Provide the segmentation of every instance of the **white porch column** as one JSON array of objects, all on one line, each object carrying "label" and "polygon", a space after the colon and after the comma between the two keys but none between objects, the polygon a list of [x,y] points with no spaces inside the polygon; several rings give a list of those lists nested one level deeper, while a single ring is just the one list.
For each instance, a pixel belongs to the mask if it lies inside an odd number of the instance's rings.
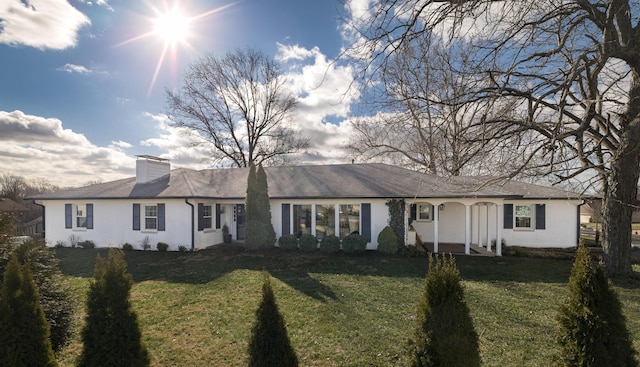
[{"label": "white porch column", "polygon": [[478,244],[482,249],[483,245],[481,233],[481,210],[482,204],[478,204],[476,205],[477,211],[477,225],[476,223],[477,229],[477,234]]},{"label": "white porch column", "polygon": [[439,245],[438,241],[439,231],[439,205],[433,204],[434,210],[433,216],[434,234],[434,253],[438,253],[439,251]]},{"label": "white porch column", "polygon": [[465,254],[469,255],[470,253],[471,231],[471,206],[467,204],[465,204]]},{"label": "white porch column", "polygon": [[501,233],[502,225],[500,219],[502,216],[501,214],[503,206],[496,203],[496,255],[498,256],[502,256],[502,242]]},{"label": "white porch column", "polygon": [[486,247],[488,252],[492,252],[491,247],[490,237],[489,230],[489,205],[487,202],[486,209]]}]

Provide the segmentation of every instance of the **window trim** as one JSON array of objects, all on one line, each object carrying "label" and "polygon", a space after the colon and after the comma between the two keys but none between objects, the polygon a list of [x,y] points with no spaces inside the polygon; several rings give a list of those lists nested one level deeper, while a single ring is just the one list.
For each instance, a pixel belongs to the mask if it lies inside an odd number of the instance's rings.
[{"label": "window trim", "polygon": [[[141,216],[143,220],[141,221],[144,225],[143,227],[141,224],[141,230],[148,232],[157,232],[158,230],[158,223],[159,225],[158,217],[159,219],[158,210],[158,204],[143,204],[143,213]],[[155,228],[151,228],[147,227],[147,220],[152,218],[155,219]],[[147,208],[155,208],[155,216],[152,216],[147,214]]]},{"label": "window trim", "polygon": [[[214,205],[210,203],[201,203],[203,204],[202,209],[202,216],[200,219],[203,221],[202,226],[203,231],[209,231],[213,229],[214,227],[214,215],[213,211],[214,209]],[[208,206],[209,215],[205,215]],[[207,218],[209,222],[207,227]]]},{"label": "window trim", "polygon": [[[432,222],[433,220],[433,215],[434,207],[432,204],[425,202],[419,202],[417,203],[416,204],[416,219],[414,220],[421,222]],[[427,219],[421,218],[421,214],[423,214],[421,208],[424,207],[428,208],[428,217]]]},{"label": "window trim", "polygon": [[[514,203],[513,210],[513,230],[535,230],[535,225],[534,220],[535,222],[534,205],[532,204],[520,204]],[[518,216],[518,207],[529,207],[529,216]],[[529,226],[518,226],[518,218],[526,218],[529,217]]]}]

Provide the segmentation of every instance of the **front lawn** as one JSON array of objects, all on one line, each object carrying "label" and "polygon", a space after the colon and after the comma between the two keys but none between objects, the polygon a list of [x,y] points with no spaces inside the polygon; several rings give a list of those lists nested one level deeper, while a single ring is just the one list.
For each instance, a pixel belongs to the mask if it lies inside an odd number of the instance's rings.
[{"label": "front lawn", "polygon": [[[280,309],[288,324],[289,336],[302,366],[405,366],[407,343],[413,332],[416,308],[421,296],[426,268],[426,258],[385,257],[375,254],[355,256],[292,253],[275,249],[262,252],[251,252],[230,248],[192,253],[125,251],[128,268],[135,281],[131,296],[154,366],[245,366],[247,358],[247,346],[256,308],[259,302],[262,282],[261,270],[266,269],[272,276],[272,284]],[[464,282],[467,300],[479,336],[483,366],[549,366],[555,346],[553,337],[557,307],[564,298],[571,265],[569,260],[508,257],[497,258],[458,256],[456,260]],[[78,297],[78,329],[84,313],[84,302],[97,252],[106,257],[106,250],[56,248],[62,269]],[[617,283],[616,289],[622,301],[636,350],[640,350],[640,281],[627,280]],[[75,339],[59,356],[60,366],[72,366],[81,348],[78,332]]]}]

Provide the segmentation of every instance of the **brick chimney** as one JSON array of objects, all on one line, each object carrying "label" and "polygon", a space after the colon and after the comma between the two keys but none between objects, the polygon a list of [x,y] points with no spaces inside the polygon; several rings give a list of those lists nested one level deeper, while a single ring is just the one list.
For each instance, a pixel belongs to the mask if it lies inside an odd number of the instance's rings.
[{"label": "brick chimney", "polygon": [[146,183],[170,174],[170,165],[169,160],[157,157],[146,155],[137,155],[136,166],[136,183]]}]

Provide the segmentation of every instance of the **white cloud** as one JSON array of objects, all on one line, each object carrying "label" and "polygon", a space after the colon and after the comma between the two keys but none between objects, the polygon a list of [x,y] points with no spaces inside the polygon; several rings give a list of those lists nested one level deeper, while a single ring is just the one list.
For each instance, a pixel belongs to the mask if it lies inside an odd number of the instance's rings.
[{"label": "white cloud", "polygon": [[77,33],[80,28],[91,23],[89,18],[72,6],[65,0],[32,0],[28,1],[14,0],[5,0],[0,3],[0,43],[12,45],[21,45],[33,47],[40,49],[63,49],[75,46],[77,42]]},{"label": "white cloud", "polygon": [[67,63],[62,67],[58,69],[66,72],[69,73],[89,74],[92,73],[92,70],[80,65],[71,64]]},{"label": "white cloud", "polygon": [[[298,105],[293,116],[294,126],[304,134],[310,137],[310,145],[308,153],[299,157],[300,163],[343,163],[352,161],[345,148],[351,132],[349,124],[345,121],[351,110],[351,105],[359,99],[359,94],[355,88],[354,71],[350,65],[341,65],[332,60],[327,60],[326,56],[316,47],[310,50],[305,49],[297,45],[287,46],[279,44],[278,60],[287,60],[291,71],[287,76],[291,83],[290,88],[294,94],[300,96]],[[337,121],[328,122],[329,119]]]},{"label": "white cloud", "polygon": [[[0,167],[0,171],[15,174],[31,179],[41,177],[61,187],[78,186],[86,182],[99,180],[109,181],[135,175],[135,159],[120,150],[112,147],[101,147],[93,144],[83,135],[62,127],[62,123],[59,119],[28,115],[20,111],[6,112],[0,110]],[[117,144],[122,148],[126,144]]]},{"label": "white cloud", "polygon": [[161,158],[171,159],[172,166],[196,169],[203,169],[211,167],[206,162],[210,154],[205,147],[194,145],[194,141],[198,140],[189,129],[181,128],[171,127],[167,116],[163,114],[157,114],[145,113],[145,116],[149,118],[155,125],[153,131],[159,131],[159,136],[154,138],[150,138],[140,142],[141,146],[153,147],[166,152],[160,155]]}]

